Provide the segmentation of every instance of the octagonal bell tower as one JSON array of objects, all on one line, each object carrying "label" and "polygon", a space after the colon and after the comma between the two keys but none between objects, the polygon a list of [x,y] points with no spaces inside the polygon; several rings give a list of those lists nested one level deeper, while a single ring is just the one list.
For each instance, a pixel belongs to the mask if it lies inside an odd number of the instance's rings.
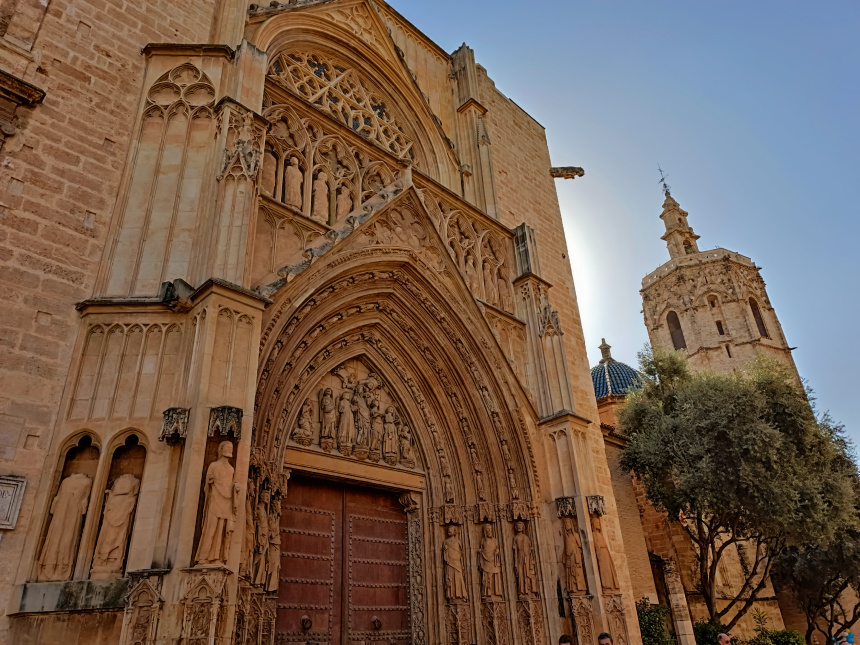
[{"label": "octagonal bell tower", "polygon": [[700,252],[697,242],[699,238],[687,221],[688,214],[671,195],[668,186],[664,186],[665,198],[661,215],[666,230],[662,238],[667,244],[670,260],[643,278],[641,289],[644,319],[652,346],[686,350],[691,364],[696,368],[725,371],[741,367],[757,356],[769,356],[787,364],[797,373],[791,353],[775,311],[771,304],[758,266],[749,257],[721,248]]}]

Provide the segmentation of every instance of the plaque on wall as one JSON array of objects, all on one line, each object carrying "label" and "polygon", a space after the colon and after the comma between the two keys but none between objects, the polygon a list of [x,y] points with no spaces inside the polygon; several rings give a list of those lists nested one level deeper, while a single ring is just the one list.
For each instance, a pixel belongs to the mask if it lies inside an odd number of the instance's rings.
[{"label": "plaque on wall", "polygon": [[26,484],[26,478],[21,476],[0,476],[0,529],[6,529],[10,530],[15,528]]}]

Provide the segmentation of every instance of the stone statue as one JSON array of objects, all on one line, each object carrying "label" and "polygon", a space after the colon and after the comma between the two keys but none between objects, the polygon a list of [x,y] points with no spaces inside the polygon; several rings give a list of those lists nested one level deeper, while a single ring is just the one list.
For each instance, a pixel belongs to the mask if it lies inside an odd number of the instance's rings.
[{"label": "stone statue", "polygon": [[40,555],[36,577],[36,581],[58,581],[71,579],[76,557],[76,548],[82,525],[83,517],[87,512],[92,484],[92,480],[85,474],[77,473],[71,475],[63,480],[51,505],[50,512],[52,516]]},{"label": "stone statue", "polygon": [[337,408],[332,388],[326,388],[319,393],[319,405],[321,429],[320,434],[320,446],[324,451],[329,452],[333,449],[336,435],[338,430],[337,415]]},{"label": "stone statue", "polygon": [[468,253],[466,257],[465,266],[465,274],[466,282],[473,295],[479,295],[479,285],[474,258],[472,254]]},{"label": "stone statue", "polygon": [[525,524],[519,521],[514,524],[515,536],[513,542],[514,559],[517,583],[518,596],[528,596],[538,591],[536,576],[536,565],[534,553],[530,539],[525,531]]},{"label": "stone statue", "polygon": [[285,169],[284,202],[285,203],[299,210],[302,209],[303,200],[302,193],[303,175],[299,165],[299,159],[291,156],[290,163]]},{"label": "stone statue", "polygon": [[463,571],[462,547],[458,535],[458,526],[450,525],[447,529],[447,536],[442,548],[444,567],[444,579],[446,600],[451,603],[463,602],[467,601],[467,594]]},{"label": "stone statue", "polygon": [[478,553],[478,564],[481,574],[481,582],[482,596],[487,598],[498,597],[502,595],[501,567],[500,552],[498,540],[494,537],[492,524],[484,524],[483,529],[483,534]]},{"label": "stone statue", "polygon": [[450,476],[444,476],[443,479],[443,489],[444,497],[446,502],[453,502],[454,498],[454,491],[452,482]]},{"label": "stone statue", "polygon": [[313,201],[312,218],[327,225],[329,218],[329,189],[327,181],[327,173],[320,171],[316,179],[313,183]]},{"label": "stone statue", "polygon": [[218,448],[218,459],[210,464],[207,470],[204,486],[205,500],[204,504],[203,527],[196,557],[196,564],[225,564],[229,554],[230,539],[234,529],[240,485],[233,482],[234,470],[229,461],[233,455],[233,444],[229,441],[222,441]]},{"label": "stone statue", "polygon": [[359,384],[354,390],[352,400],[352,406],[355,411],[354,421],[356,433],[355,448],[355,456],[361,459],[367,458],[371,419],[370,421],[370,414],[363,384]]},{"label": "stone statue", "polygon": [[476,490],[479,500],[484,501],[486,500],[486,489],[483,471],[480,466],[476,464],[475,472],[476,484]]},{"label": "stone statue", "polygon": [[519,499],[520,495],[514,471],[511,467],[508,471],[508,476],[510,492],[512,499]]},{"label": "stone statue", "polygon": [[498,275],[497,282],[499,294],[499,307],[505,311],[513,314],[513,301],[511,291],[511,287],[508,278],[507,269],[501,264],[498,268]]},{"label": "stone statue", "polygon": [[337,221],[340,222],[353,211],[353,202],[348,187],[344,185],[340,187],[336,202],[336,207]]},{"label": "stone statue", "polygon": [[575,519],[567,516],[563,521],[563,537],[564,541],[563,564],[565,570],[566,588],[569,594],[580,594],[587,593],[587,585],[583,565],[582,543],[578,531],[578,527]]},{"label": "stone statue", "polygon": [[256,523],[255,550],[257,554],[257,565],[253,582],[258,585],[263,585],[266,581],[268,577],[268,571],[270,567],[269,558],[269,541],[270,537],[269,512],[270,492],[265,489],[261,489],[258,502],[255,511]]},{"label": "stone statue", "polygon": [[271,501],[271,509],[268,524],[269,525],[267,578],[265,588],[269,592],[274,592],[278,591],[279,583],[279,576],[281,553],[280,522],[280,500],[277,498]]},{"label": "stone statue", "polygon": [[398,438],[396,426],[396,412],[394,407],[389,406],[386,411],[384,419],[384,429],[382,450],[384,459],[386,463],[393,466],[397,463],[398,455]]},{"label": "stone statue", "polygon": [[254,508],[250,487],[246,499],[245,519],[246,519],[244,539],[244,550],[242,568],[242,575],[249,580],[253,580],[253,568],[256,543],[255,535],[256,529],[254,514]]},{"label": "stone statue", "polygon": [[370,406],[371,424],[369,446],[369,457],[373,462],[378,462],[381,456],[382,442],[384,431],[384,414],[378,393],[371,399]]},{"label": "stone statue", "polygon": [[292,438],[297,443],[303,446],[310,446],[313,440],[314,431],[313,428],[313,407],[311,399],[307,398],[302,406],[300,410],[297,426],[294,430]]},{"label": "stone statue", "polygon": [[604,591],[616,591],[620,590],[620,586],[614,564],[605,537],[602,533],[601,519],[599,515],[594,515],[591,520],[592,534],[594,545],[602,587]]},{"label": "stone statue", "polygon": [[339,416],[338,439],[338,448],[341,453],[346,456],[351,455],[355,439],[355,427],[353,414],[352,395],[352,391],[343,391],[338,407]]},{"label": "stone statue", "polygon": [[498,286],[495,277],[495,273],[493,269],[493,264],[489,261],[483,261],[483,276],[485,292],[485,300],[493,306],[498,306],[499,302],[499,297]]},{"label": "stone statue", "polygon": [[96,546],[91,573],[92,578],[107,578],[121,575],[141,480],[130,474],[124,474],[116,479],[111,490],[106,491],[106,498],[101,527]]},{"label": "stone statue", "polygon": [[404,424],[399,426],[398,431],[400,442],[400,464],[408,468],[414,468],[415,464],[415,460],[412,453],[412,438],[410,430],[408,426]]}]

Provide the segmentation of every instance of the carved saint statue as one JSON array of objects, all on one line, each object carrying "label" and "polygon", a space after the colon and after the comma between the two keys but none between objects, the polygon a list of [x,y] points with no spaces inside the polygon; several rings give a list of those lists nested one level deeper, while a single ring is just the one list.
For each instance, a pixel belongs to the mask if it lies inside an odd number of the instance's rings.
[{"label": "carved saint statue", "polygon": [[340,222],[353,211],[353,203],[348,186],[344,185],[340,187],[336,202],[336,207],[337,221]]},{"label": "carved saint statue", "polygon": [[251,581],[253,578],[253,567],[256,542],[255,534],[256,530],[253,501],[250,486],[246,498],[245,520],[246,519],[244,539],[244,549],[241,576],[242,575]]},{"label": "carved saint statue", "polygon": [[499,294],[499,307],[505,311],[513,314],[513,302],[510,283],[509,284],[507,269],[503,264],[498,267],[498,277],[497,282]]},{"label": "carved saint statue", "polygon": [[393,466],[397,463],[398,455],[398,438],[396,426],[396,412],[394,407],[389,406],[386,411],[384,419],[383,452],[383,457],[386,463]]},{"label": "carved saint statue", "polygon": [[513,468],[509,468],[508,472],[508,476],[510,492],[512,499],[519,499],[519,491],[515,475]]},{"label": "carved saint statue", "polygon": [[295,157],[291,157],[289,165],[285,169],[284,197],[283,201],[287,204],[301,211],[303,202],[302,193],[303,176],[299,164],[299,160]]},{"label": "carved saint statue", "polygon": [[404,424],[398,427],[398,431],[400,442],[400,463],[407,468],[414,468],[415,464],[415,460],[412,453],[412,439],[410,430],[408,426]]},{"label": "carved saint statue", "polygon": [[276,498],[271,501],[271,508],[269,520],[268,561],[268,573],[265,587],[267,592],[277,592],[279,585],[279,574],[281,554],[280,521],[280,500]]},{"label": "carved saint statue", "polygon": [[468,253],[466,257],[465,266],[465,278],[468,286],[473,295],[479,295],[479,286],[473,254]]},{"label": "carved saint statue", "polygon": [[453,603],[467,601],[466,587],[463,572],[462,548],[458,534],[458,526],[450,525],[447,529],[447,537],[443,544],[442,550],[443,554],[444,570],[445,595],[447,601]]},{"label": "carved saint statue", "polygon": [[525,531],[525,524],[517,521],[514,526],[515,534],[513,542],[514,559],[517,583],[518,596],[529,596],[537,591],[536,566],[534,553],[530,539]]},{"label": "carved saint statue", "polygon": [[270,535],[269,516],[269,509],[270,495],[269,491],[265,489],[261,489],[255,513],[256,523],[255,550],[257,554],[257,562],[254,580],[254,584],[262,585],[266,582],[270,566],[269,559],[269,539]]},{"label": "carved saint statue", "polygon": [[443,478],[443,489],[444,497],[446,502],[453,502],[454,498],[454,490],[450,475]]},{"label": "carved saint statue", "polygon": [[351,455],[355,439],[355,428],[352,401],[352,391],[344,391],[341,396],[338,406],[339,417],[338,438],[338,448],[341,453],[346,456]]},{"label": "carved saint statue", "polygon": [[371,398],[370,406],[371,424],[369,446],[369,457],[373,462],[378,462],[381,456],[382,440],[384,432],[384,414],[378,393]]},{"label": "carved saint statue", "polygon": [[604,591],[618,591],[620,587],[616,571],[605,537],[602,532],[601,517],[598,515],[594,515],[591,520],[592,530],[592,535],[602,587]]},{"label": "carved saint statue", "polygon": [[313,183],[313,201],[312,218],[323,223],[327,224],[329,219],[329,189],[327,181],[327,173],[320,171]]},{"label": "carved saint statue", "polygon": [[583,567],[582,543],[578,531],[578,527],[575,519],[567,516],[563,521],[563,535],[564,541],[563,562],[567,592],[571,594],[578,594],[587,593],[587,585]]},{"label": "carved saint statue", "polygon": [[233,482],[234,470],[229,461],[233,455],[233,444],[229,441],[222,441],[218,448],[218,459],[210,464],[207,470],[204,486],[205,497],[202,532],[196,556],[196,564],[225,564],[229,553],[230,539],[234,529],[240,485]]},{"label": "carved saint statue", "polygon": [[497,597],[502,596],[501,564],[499,544],[493,533],[493,528],[491,524],[484,524],[483,529],[483,535],[478,553],[478,564],[481,574],[482,597]]},{"label": "carved saint statue", "polygon": [[498,306],[498,288],[493,265],[490,261],[485,260],[483,263],[483,276],[485,292],[485,300],[494,306]]},{"label": "carved saint statue", "polygon": [[91,573],[91,578],[105,578],[121,575],[129,536],[141,480],[130,474],[126,474],[117,478],[111,490],[106,491],[106,498],[103,515],[102,524],[96,546]]},{"label": "carved saint statue", "polygon": [[50,509],[52,517],[40,556],[36,578],[37,581],[59,581],[71,578],[76,556],[76,548],[81,529],[83,517],[87,511],[92,484],[92,480],[85,474],[77,473],[69,476],[62,481]]},{"label": "carved saint statue", "polygon": [[300,410],[297,426],[294,430],[292,438],[297,443],[303,446],[310,446],[313,440],[314,431],[313,430],[313,407],[311,399],[307,398]]},{"label": "carved saint statue", "polygon": [[352,406],[355,411],[354,421],[356,433],[355,448],[356,457],[364,459],[367,455],[370,429],[371,419],[364,387],[361,383],[355,388],[352,399]]},{"label": "carved saint statue", "polygon": [[319,398],[319,405],[321,429],[320,436],[320,446],[325,452],[330,452],[334,446],[335,437],[338,429],[337,416],[337,409],[332,388],[326,388],[320,391]]}]

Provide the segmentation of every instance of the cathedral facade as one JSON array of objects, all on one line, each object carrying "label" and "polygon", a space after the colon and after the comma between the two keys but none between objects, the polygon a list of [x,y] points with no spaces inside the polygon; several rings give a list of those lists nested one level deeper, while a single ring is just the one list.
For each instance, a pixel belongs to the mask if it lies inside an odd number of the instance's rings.
[{"label": "cathedral facade", "polygon": [[552,169],[543,128],[496,88],[467,45],[446,53],[382,0],[294,0],[261,6],[238,0],[112,5],[90,0],[37,4],[5,2],[2,18],[3,198],[2,267],[4,360],[0,366],[0,470],[5,516],[0,552],[0,640],[16,643],[228,644],[319,643],[551,643],[564,631],[588,645],[605,629],[622,645],[640,641],[626,553],[593,392],[553,178],[582,174],[577,168]]}]

